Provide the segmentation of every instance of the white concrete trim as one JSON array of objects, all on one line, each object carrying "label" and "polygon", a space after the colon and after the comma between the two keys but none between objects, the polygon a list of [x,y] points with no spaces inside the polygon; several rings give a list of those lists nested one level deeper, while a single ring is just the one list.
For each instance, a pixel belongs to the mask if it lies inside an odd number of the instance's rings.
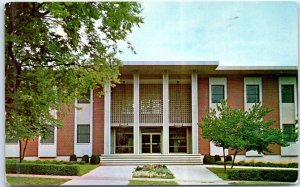
[{"label": "white concrete trim", "polygon": [[77,108],[78,106],[78,102],[77,98],[75,98],[75,102],[74,115],[74,151],[73,149],[74,153],[75,154],[76,154],[76,150],[77,138],[77,128],[78,116],[78,112]]},{"label": "white concrete trim", "polygon": [[[212,94],[211,89],[212,85],[224,85],[224,99],[227,100],[227,78],[225,77],[210,77],[209,80],[209,108],[215,108],[216,110],[217,103],[212,103]],[[210,154],[213,155],[223,155],[223,151],[221,147],[217,147],[213,142],[210,142]],[[226,156],[228,153],[228,149],[226,149],[225,152]],[[218,116],[218,113],[217,114]]]},{"label": "white concrete trim", "polygon": [[111,142],[110,132],[111,130],[110,124],[111,120],[111,86],[110,81],[108,81],[105,86],[104,91],[105,91],[104,102],[104,154],[111,154],[110,146]]},{"label": "white concrete trim", "polygon": [[91,88],[90,93],[90,152],[92,155],[93,151],[93,100],[94,102],[93,97],[93,91]]},{"label": "white concrete trim", "polygon": [[168,65],[173,66],[179,65],[190,66],[200,65],[198,66],[209,65],[213,65],[218,66],[219,64],[219,62],[217,61],[125,61],[122,63],[126,66],[160,66],[164,66]]},{"label": "white concrete trim", "polygon": [[163,74],[163,136],[162,138],[163,142],[162,149],[163,147],[162,153],[164,154],[168,154],[169,152],[169,76],[168,71],[164,71]]},{"label": "white concrete trim", "polygon": [[215,69],[218,70],[297,70],[298,68],[298,66],[219,66]]},{"label": "white concrete trim", "polygon": [[[259,85],[259,102],[262,103],[262,78],[260,77],[244,77],[244,111],[248,111],[254,104],[255,103],[247,103],[247,85]],[[259,153],[256,151],[247,151],[245,155],[245,156],[252,157],[260,156],[264,156],[264,155]]]},{"label": "white concrete trim", "polygon": [[198,154],[198,79],[197,72],[193,70],[191,79],[192,81],[192,86],[191,84],[192,90],[192,153],[194,154]]},{"label": "white concrete trim", "polygon": [[140,153],[139,146],[140,142],[139,141],[139,75],[138,71],[135,71],[133,75],[134,87],[134,121],[134,154],[138,154]]},{"label": "white concrete trim", "polygon": [[[297,85],[297,81],[296,77],[279,77],[279,82],[278,80],[279,87],[278,85],[279,97],[279,104],[280,122],[280,129],[283,129],[283,123],[284,125],[283,118],[283,105],[285,105],[285,103],[282,103],[282,96],[281,89],[281,85],[286,84],[290,84],[294,85],[294,117],[296,121],[298,117],[297,115],[298,113],[297,109],[298,111],[297,102],[298,104],[297,97],[297,88],[296,83]],[[284,156],[297,156],[298,154],[297,148],[299,143],[299,141],[295,142],[291,142],[289,146],[285,147],[281,147],[281,155]],[[299,127],[299,124],[296,124],[296,127]],[[288,102],[287,104],[289,104]]]}]

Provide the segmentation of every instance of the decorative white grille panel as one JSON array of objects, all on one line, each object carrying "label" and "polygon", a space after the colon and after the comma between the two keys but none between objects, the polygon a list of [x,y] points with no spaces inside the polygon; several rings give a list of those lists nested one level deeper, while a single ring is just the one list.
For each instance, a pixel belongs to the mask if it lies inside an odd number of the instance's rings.
[{"label": "decorative white grille panel", "polygon": [[191,84],[170,84],[169,87],[169,105],[170,119],[170,123],[192,123],[192,117],[191,96]]},{"label": "decorative white grille panel", "polygon": [[140,116],[140,123],[162,123],[163,119],[163,90],[162,84],[141,84],[140,87],[140,108],[139,112]]},{"label": "decorative white grille panel", "polygon": [[119,84],[114,88],[112,89],[111,96],[111,122],[114,123],[120,123],[122,124],[133,123],[133,85],[131,84]]}]

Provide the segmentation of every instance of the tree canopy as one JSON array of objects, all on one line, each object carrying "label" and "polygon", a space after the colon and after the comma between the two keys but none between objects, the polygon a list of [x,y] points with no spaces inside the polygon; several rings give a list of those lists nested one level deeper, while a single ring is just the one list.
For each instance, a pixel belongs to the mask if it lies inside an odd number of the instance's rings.
[{"label": "tree canopy", "polygon": [[116,55],[122,52],[118,47],[118,42],[123,41],[127,42],[129,50],[135,51],[127,37],[132,31],[133,27],[138,26],[144,21],[141,16],[142,6],[136,2],[45,2],[41,3],[31,2],[13,2],[6,4],[5,9],[5,98],[6,122],[6,135],[15,137],[20,140],[29,139],[39,135],[47,135],[50,126],[61,126],[62,122],[51,115],[49,111],[54,110],[60,111],[62,106],[74,103],[74,98],[79,98],[90,89],[95,89],[104,86],[109,79],[113,83],[118,81],[119,68],[122,64]]}]

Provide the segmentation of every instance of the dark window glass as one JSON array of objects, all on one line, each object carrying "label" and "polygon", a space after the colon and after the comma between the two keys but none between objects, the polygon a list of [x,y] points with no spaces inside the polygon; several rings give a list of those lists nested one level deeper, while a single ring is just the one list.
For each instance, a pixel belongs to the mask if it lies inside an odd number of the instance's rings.
[{"label": "dark window glass", "polygon": [[89,124],[86,124],[82,125],[77,125],[77,143],[90,143],[90,126]]},{"label": "dark window glass", "polygon": [[86,93],[82,95],[82,98],[78,99],[78,103],[90,103],[90,91],[87,91]]},{"label": "dark window glass", "polygon": [[296,134],[295,129],[295,125],[293,124],[283,124],[283,132],[285,135],[285,137],[286,141],[291,142],[295,142],[295,137],[294,139],[295,135],[295,132]]},{"label": "dark window glass", "polygon": [[259,103],[259,85],[247,85],[246,88],[247,99],[247,103]]},{"label": "dark window glass", "polygon": [[51,128],[48,135],[44,137],[42,137],[40,142],[43,143],[52,143],[53,145],[54,141],[54,127],[51,127]]},{"label": "dark window glass", "polygon": [[6,136],[6,143],[13,144],[17,144],[18,143],[18,139],[14,137],[8,136]]},{"label": "dark window glass", "polygon": [[133,128],[131,127],[127,127],[129,128],[116,128],[116,153],[133,153]]},{"label": "dark window glass", "polygon": [[224,85],[213,85],[211,86],[212,98],[212,103],[220,103],[223,99],[224,101]]},{"label": "dark window glass", "polygon": [[169,152],[172,153],[187,153],[187,143],[186,128],[170,128],[169,131]]},{"label": "dark window glass", "polygon": [[281,88],[282,99],[282,103],[294,103],[294,85],[282,85]]}]

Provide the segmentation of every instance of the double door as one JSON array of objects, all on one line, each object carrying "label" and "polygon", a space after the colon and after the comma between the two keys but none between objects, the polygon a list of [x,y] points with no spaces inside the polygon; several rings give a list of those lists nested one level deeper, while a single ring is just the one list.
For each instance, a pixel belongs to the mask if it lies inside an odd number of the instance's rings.
[{"label": "double door", "polygon": [[161,153],[161,134],[159,133],[143,133],[142,136],[142,153]]}]

